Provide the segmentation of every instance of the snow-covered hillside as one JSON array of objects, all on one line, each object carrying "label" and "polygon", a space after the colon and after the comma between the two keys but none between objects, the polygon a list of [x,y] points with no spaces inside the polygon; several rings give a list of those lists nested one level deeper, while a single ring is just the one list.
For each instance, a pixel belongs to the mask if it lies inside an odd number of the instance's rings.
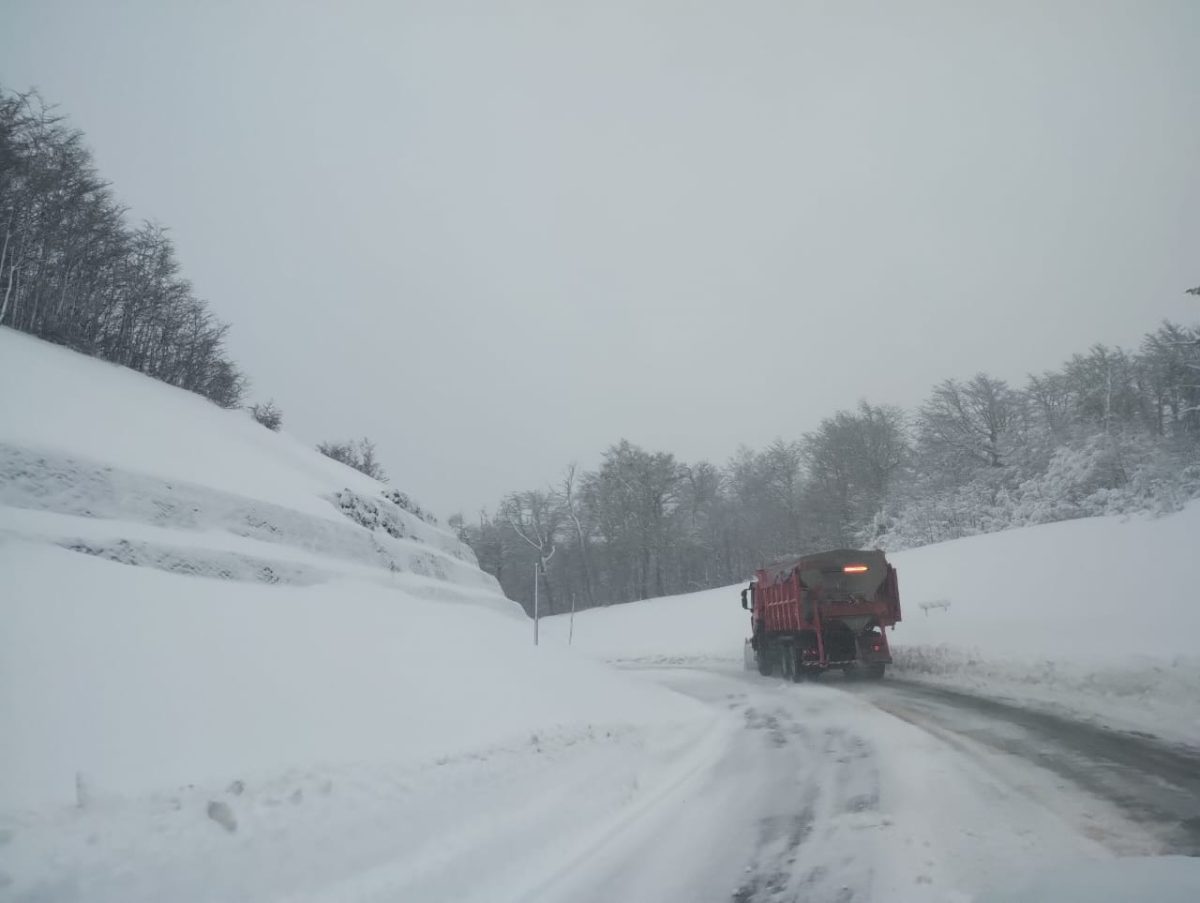
[{"label": "snow-covered hillside", "polygon": [[[5,329],[0,331],[0,371],[8,388],[0,401],[0,503],[6,508],[0,529],[103,557],[172,571],[272,583],[310,584],[344,574],[413,587],[438,586],[442,595],[494,602],[500,591],[493,579],[479,570],[472,552],[452,535],[427,523],[386,497],[386,487],[290,438],[265,429],[241,411],[225,411],[198,396],[163,385],[133,372]],[[494,608],[516,608],[502,601]]]},{"label": "snow-covered hillside", "polygon": [[[931,681],[1058,708],[1126,727],[1200,744],[1200,651],[1200,600],[1197,596],[1194,561],[1200,546],[1200,503],[1192,503],[1179,513],[1161,517],[1106,517],[1063,522],[962,539],[889,555],[898,570],[904,616],[892,635],[896,677]],[[575,617],[573,646],[609,661],[634,660],[661,662],[740,661],[749,620],[733,587],[583,612]],[[567,641],[568,618],[550,618],[543,634],[558,644]]]},{"label": "snow-covered hillside", "polygon": [[[388,878],[390,888],[439,888],[436,897],[458,898],[445,887],[470,879],[444,853],[449,829],[462,850],[492,850],[512,827],[494,819],[494,806],[509,807],[516,817],[548,802],[531,792],[546,761],[591,791],[564,823],[544,818],[546,833],[562,845],[656,786],[656,765],[705,734],[712,719],[698,704],[552,648],[533,649],[531,624],[455,537],[387,498],[388,488],[249,418],[124,369],[0,328],[0,668],[0,893],[40,899],[241,899],[334,888],[385,861],[411,870]],[[521,855],[507,850],[491,874],[521,866]]]}]

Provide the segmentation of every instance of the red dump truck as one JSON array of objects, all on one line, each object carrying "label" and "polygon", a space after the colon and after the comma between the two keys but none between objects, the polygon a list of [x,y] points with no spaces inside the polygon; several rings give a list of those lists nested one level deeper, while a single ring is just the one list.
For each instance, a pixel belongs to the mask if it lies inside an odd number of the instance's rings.
[{"label": "red dump truck", "polygon": [[885,629],[901,620],[897,575],[882,551],[836,550],[793,559],[759,570],[751,583],[741,594],[743,608],[751,610],[752,636],[747,642],[747,659],[753,658],[761,675],[779,674],[797,681],[818,676],[832,667],[873,679],[882,678],[886,665],[892,661]]}]

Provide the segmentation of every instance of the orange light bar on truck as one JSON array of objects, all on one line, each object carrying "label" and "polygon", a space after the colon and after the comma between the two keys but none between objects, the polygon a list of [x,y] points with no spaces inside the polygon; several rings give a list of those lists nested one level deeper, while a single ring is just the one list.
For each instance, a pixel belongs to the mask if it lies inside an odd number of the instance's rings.
[{"label": "orange light bar on truck", "polygon": [[847,574],[855,574],[864,573],[869,570],[868,566],[863,564],[850,564],[843,567],[843,572]]}]

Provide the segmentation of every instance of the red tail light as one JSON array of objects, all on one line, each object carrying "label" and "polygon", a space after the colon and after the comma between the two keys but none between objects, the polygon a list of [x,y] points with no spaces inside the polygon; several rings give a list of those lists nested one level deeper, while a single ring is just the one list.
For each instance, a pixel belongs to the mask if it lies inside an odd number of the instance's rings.
[{"label": "red tail light", "polygon": [[881,651],[882,647],[880,643],[876,643],[872,645],[872,650],[876,652],[877,652]]},{"label": "red tail light", "polygon": [[869,570],[868,566],[863,564],[850,564],[843,567],[843,572],[847,574],[853,574],[864,573]]}]

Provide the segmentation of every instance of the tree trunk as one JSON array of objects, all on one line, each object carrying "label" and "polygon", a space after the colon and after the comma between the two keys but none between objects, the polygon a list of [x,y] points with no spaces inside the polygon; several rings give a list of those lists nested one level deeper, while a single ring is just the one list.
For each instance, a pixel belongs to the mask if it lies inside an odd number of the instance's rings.
[{"label": "tree trunk", "polygon": [[547,615],[551,615],[556,614],[555,598],[548,571],[543,563],[540,570],[541,572],[544,600],[545,610]]}]

